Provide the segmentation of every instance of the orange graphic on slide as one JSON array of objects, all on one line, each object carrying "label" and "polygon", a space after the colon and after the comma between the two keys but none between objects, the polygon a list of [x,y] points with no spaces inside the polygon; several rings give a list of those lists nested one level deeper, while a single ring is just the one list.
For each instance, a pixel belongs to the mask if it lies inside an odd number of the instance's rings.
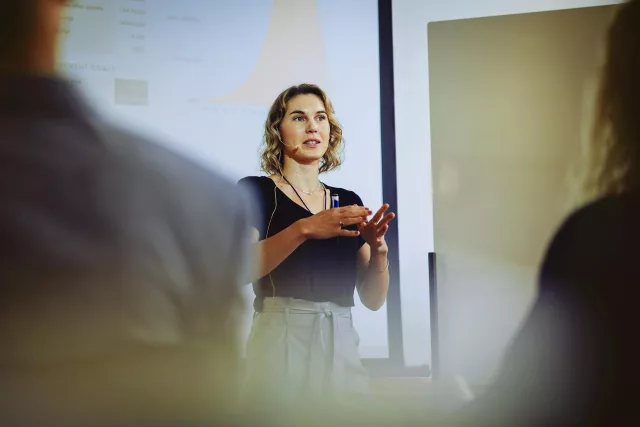
[{"label": "orange graphic on slide", "polygon": [[325,89],[329,81],[323,37],[316,0],[274,0],[266,38],[259,57],[251,74],[236,90],[229,94],[212,100],[214,102],[261,106],[269,106],[280,92],[291,85],[305,82],[319,85]]}]

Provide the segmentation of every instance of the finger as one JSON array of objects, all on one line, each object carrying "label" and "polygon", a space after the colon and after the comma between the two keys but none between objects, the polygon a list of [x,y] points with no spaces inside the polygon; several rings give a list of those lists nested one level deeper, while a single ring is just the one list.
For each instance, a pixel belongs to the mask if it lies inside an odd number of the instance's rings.
[{"label": "finger", "polygon": [[386,224],[377,230],[376,236],[379,240],[380,239],[385,236],[385,235],[389,228],[389,226],[390,225]]},{"label": "finger", "polygon": [[360,217],[357,217],[353,218],[345,218],[342,220],[343,226],[348,226],[362,223],[362,219]]},{"label": "finger", "polygon": [[344,211],[349,212],[363,212],[366,214],[372,211],[368,207],[364,206],[356,205],[352,205],[350,206],[346,206],[344,207]]},{"label": "finger", "polygon": [[378,229],[386,225],[392,220],[395,218],[395,214],[393,213],[389,213],[376,225],[378,225]]},{"label": "finger", "polygon": [[365,210],[370,211],[370,209],[369,208],[365,206],[355,205],[350,205],[348,206],[344,206],[338,209],[337,210],[341,212],[347,212],[355,210]]},{"label": "finger", "polygon": [[382,206],[376,213],[370,221],[376,223],[378,223],[382,217],[382,216],[384,213],[389,207],[389,205],[385,203]]},{"label": "finger", "polygon": [[346,209],[339,214],[344,217],[367,217],[371,214],[371,210],[367,208],[361,207],[347,207]]},{"label": "finger", "polygon": [[[369,224],[366,217],[361,217],[359,218],[358,219],[358,227],[364,228],[368,226]],[[355,221],[355,218],[354,219]]]},{"label": "finger", "polygon": [[360,232],[358,231],[354,231],[345,229],[341,229],[338,235],[338,236],[351,237],[356,237],[360,235]]}]

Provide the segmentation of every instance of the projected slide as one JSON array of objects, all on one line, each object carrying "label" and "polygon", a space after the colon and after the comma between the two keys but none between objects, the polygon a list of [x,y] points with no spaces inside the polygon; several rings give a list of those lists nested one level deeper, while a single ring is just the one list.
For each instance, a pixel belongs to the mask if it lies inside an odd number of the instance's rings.
[{"label": "projected slide", "polygon": [[88,3],[77,1],[70,2],[63,17],[62,34],[63,41],[72,51],[80,53],[81,52],[92,54],[113,54],[115,29],[111,24],[113,20],[114,11],[113,3],[108,1],[94,2]]},{"label": "projected slide", "polygon": [[[249,77],[237,89],[227,96],[220,97],[215,101],[244,104],[269,106],[273,99],[273,94],[290,85],[292,81],[300,81],[301,77],[324,88],[329,82],[325,54],[325,49],[317,4],[316,0],[302,2],[295,0],[274,0],[264,45],[257,61]],[[296,34],[304,34],[304,37],[297,37]],[[287,31],[281,30],[287,27]]]},{"label": "projected slide", "polygon": [[[380,145],[380,120],[377,0],[244,0],[222,1],[200,0],[79,0],[70,2],[64,13],[60,40],[62,55],[58,68],[79,86],[100,113],[136,130],[144,132],[199,162],[219,169],[236,179],[243,176],[260,174],[258,152],[262,139],[264,122],[271,103],[282,90],[291,85],[306,82],[319,84],[331,97],[345,135],[345,163],[340,170],[321,177],[326,184],[355,190],[372,210],[382,205]],[[386,306],[374,314],[358,303],[354,311],[354,321],[361,337],[361,355],[367,358],[387,358],[388,354]],[[251,286],[244,287],[248,308],[253,298]],[[248,333],[252,312],[248,309],[244,330]]]}]

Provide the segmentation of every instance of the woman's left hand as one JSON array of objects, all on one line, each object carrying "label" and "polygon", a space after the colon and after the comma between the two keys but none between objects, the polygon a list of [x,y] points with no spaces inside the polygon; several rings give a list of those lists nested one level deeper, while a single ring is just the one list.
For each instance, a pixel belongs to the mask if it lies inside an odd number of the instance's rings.
[{"label": "woman's left hand", "polygon": [[391,212],[384,215],[390,206],[388,204],[384,204],[374,215],[369,221],[359,224],[358,227],[360,234],[365,241],[371,248],[372,253],[386,253],[388,250],[384,237],[389,228],[389,223],[395,216],[395,214]]}]

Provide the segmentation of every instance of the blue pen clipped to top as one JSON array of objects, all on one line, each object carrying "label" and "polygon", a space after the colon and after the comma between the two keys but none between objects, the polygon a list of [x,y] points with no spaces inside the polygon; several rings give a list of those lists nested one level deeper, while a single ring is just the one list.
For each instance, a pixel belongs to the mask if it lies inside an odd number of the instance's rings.
[{"label": "blue pen clipped to top", "polygon": [[[339,206],[339,195],[337,194],[332,194],[331,197],[331,204],[332,208],[338,208]],[[339,240],[339,237],[336,237],[336,245]]]}]

